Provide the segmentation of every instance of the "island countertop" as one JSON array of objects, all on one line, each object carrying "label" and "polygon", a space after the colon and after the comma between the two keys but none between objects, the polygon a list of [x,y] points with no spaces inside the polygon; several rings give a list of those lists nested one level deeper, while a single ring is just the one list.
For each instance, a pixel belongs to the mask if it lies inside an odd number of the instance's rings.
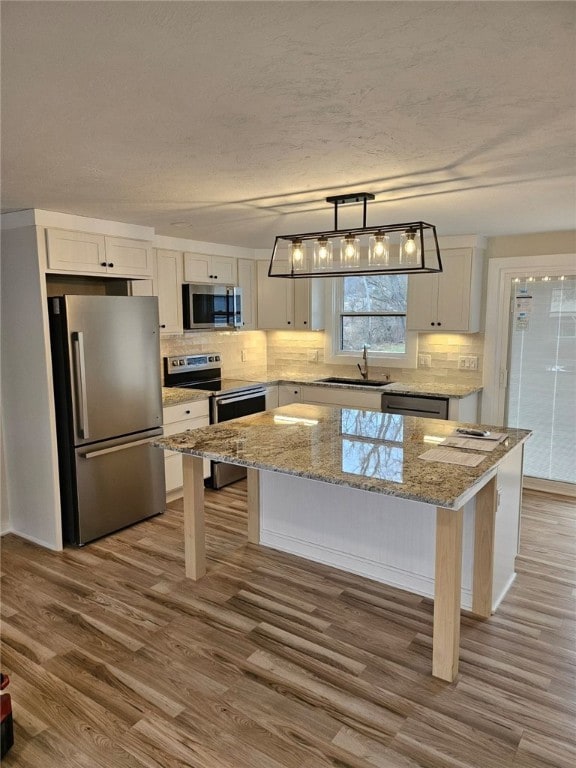
[{"label": "island countertop", "polygon": [[504,456],[530,436],[531,431],[485,425],[480,427],[494,432],[505,431],[509,437],[490,453],[482,453],[483,461],[476,467],[425,461],[418,457],[464,424],[457,422],[412,417],[346,408],[293,404],[287,406],[160,439],[154,442],[155,446],[187,454],[236,464],[389,495],[451,509],[459,509],[472,488],[491,476]]}]

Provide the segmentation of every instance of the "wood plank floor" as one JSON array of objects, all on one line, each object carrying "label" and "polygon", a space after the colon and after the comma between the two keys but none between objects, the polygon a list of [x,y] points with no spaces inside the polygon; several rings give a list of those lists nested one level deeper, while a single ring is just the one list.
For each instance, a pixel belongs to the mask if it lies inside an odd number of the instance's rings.
[{"label": "wood plank floor", "polygon": [[574,501],[533,492],[525,494],[517,580],[497,613],[485,622],[463,616],[460,674],[452,685],[430,678],[432,601],[307,561],[246,544],[246,487],[243,482],[218,492],[207,491],[209,575],[198,584],[184,580],[181,499],[171,504],[166,514],[81,549],[52,553],[10,535],[2,541],[2,669],[11,676],[16,743],[2,764],[22,768],[413,768],[540,768],[576,766],[576,620],[576,511]]}]

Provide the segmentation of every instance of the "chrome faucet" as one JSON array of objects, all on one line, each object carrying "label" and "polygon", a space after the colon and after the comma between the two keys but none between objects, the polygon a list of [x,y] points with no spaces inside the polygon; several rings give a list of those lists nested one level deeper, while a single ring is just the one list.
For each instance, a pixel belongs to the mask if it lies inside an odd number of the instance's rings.
[{"label": "chrome faucet", "polygon": [[367,345],[363,345],[363,353],[362,358],[364,362],[364,367],[357,363],[357,366],[363,379],[365,380],[368,379],[369,370],[368,361],[368,356]]}]

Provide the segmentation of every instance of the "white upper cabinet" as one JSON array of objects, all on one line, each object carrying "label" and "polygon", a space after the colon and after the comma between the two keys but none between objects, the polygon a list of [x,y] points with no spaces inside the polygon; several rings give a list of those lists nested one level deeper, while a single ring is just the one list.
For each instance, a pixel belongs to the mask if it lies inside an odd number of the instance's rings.
[{"label": "white upper cabinet", "polygon": [[128,277],[151,278],[153,274],[153,258],[151,244],[145,241],[58,229],[46,229],[47,263],[49,271],[65,272],[69,274],[88,274],[99,275],[104,274],[114,277]]},{"label": "white upper cabinet", "polygon": [[441,249],[441,256],[443,268],[443,273],[414,275],[409,277],[408,292],[407,330],[435,332],[477,332],[480,328],[480,308],[482,284],[483,253],[472,248]]},{"label": "white upper cabinet", "polygon": [[184,252],[184,282],[193,283],[219,283],[236,285],[237,281],[236,258]]},{"label": "white upper cabinet", "polygon": [[238,285],[241,290],[242,314],[242,328],[245,330],[251,330],[256,329],[257,313],[257,308],[256,301],[257,295],[256,272],[256,264],[253,260],[247,259],[238,259],[237,265],[238,275]]},{"label": "white upper cabinet", "polygon": [[105,248],[108,272],[111,276],[152,277],[153,273],[153,249],[150,243],[136,240],[105,236]]},{"label": "white upper cabinet", "polygon": [[258,329],[292,330],[320,330],[324,328],[324,293],[322,281],[318,279],[306,279],[272,278],[268,277],[268,261],[257,261]]},{"label": "white upper cabinet", "polygon": [[92,234],[63,230],[46,229],[47,261],[48,269],[70,272],[88,272],[101,274],[107,272],[107,262],[105,252],[105,236],[97,234]]},{"label": "white upper cabinet", "polygon": [[183,260],[182,252],[158,249],[156,253],[157,265],[157,286],[160,326],[161,333],[170,334],[182,333],[183,328],[182,311],[182,286]]}]

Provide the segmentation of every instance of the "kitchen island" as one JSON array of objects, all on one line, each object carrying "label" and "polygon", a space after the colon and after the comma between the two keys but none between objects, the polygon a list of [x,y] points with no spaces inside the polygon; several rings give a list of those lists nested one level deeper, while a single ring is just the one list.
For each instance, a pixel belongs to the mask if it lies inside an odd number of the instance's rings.
[{"label": "kitchen island", "polygon": [[[405,588],[434,597],[433,675],[451,682],[457,674],[464,557],[464,582],[469,582],[470,611],[479,616],[488,617],[512,581],[518,536],[523,444],[531,433],[524,430],[507,430],[508,437],[491,452],[465,451],[468,455],[483,455],[481,463],[475,467],[427,461],[420,456],[452,433],[459,424],[369,411],[297,404],[157,440],[156,446],[184,453],[184,511],[186,575],[196,580],[205,574],[205,549],[202,458],[226,461],[248,467],[248,538],[251,543],[271,546]],[[433,566],[430,576],[419,566]]]}]

